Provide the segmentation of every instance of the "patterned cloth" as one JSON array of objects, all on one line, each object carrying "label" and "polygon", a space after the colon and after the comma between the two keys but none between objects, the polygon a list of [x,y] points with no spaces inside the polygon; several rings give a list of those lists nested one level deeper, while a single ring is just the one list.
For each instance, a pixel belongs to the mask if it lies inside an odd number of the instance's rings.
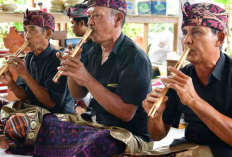
[{"label": "patterned cloth", "polygon": [[50,29],[53,31],[55,30],[55,20],[54,16],[48,13],[46,13],[42,11],[28,11],[28,10],[27,8],[26,13],[24,13],[24,20],[23,22],[24,26],[31,25],[33,25],[45,28]]},{"label": "patterned cloth", "polygon": [[41,127],[36,140],[35,145],[34,154],[38,156],[50,156],[57,157],[55,156],[64,157],[70,156],[69,157],[75,156],[78,157],[94,157],[98,156],[105,157],[111,157],[116,154],[122,153],[126,147],[124,143],[113,138],[111,136],[109,131],[104,129],[99,129],[89,126],[79,125],[69,122],[60,121],[54,114],[48,114],[44,116],[44,120]]},{"label": "patterned cloth", "polygon": [[143,156],[139,155],[117,155],[114,157],[175,157],[176,155],[176,153],[172,153],[168,155],[141,155]]},{"label": "patterned cloth", "polygon": [[101,6],[110,8],[121,11],[123,13],[126,15],[127,13],[127,4],[125,0],[88,0],[88,7]]},{"label": "patterned cloth", "polygon": [[213,28],[218,30],[223,31],[226,33],[228,33],[228,15],[225,10],[213,4],[207,3],[199,3],[190,5],[189,2],[186,2],[182,8],[183,16],[182,28],[184,28],[186,26],[204,26]]},{"label": "patterned cloth", "polygon": [[76,5],[74,7],[72,6],[70,6],[67,12],[64,13],[71,18],[88,17],[87,16],[87,12],[88,6],[83,4],[80,4]]},{"label": "patterned cloth", "polygon": [[24,143],[27,133],[29,129],[30,123],[30,121],[27,115],[23,113],[17,113],[13,115],[6,121],[6,123],[4,129],[4,134],[5,132],[7,142],[9,143],[10,147],[15,147],[20,145]]}]

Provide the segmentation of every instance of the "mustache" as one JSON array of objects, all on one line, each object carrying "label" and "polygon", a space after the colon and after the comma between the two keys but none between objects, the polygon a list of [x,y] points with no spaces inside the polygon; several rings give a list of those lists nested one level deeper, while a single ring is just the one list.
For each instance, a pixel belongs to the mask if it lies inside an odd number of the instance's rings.
[{"label": "mustache", "polygon": [[195,51],[195,49],[190,48],[190,52]]},{"label": "mustache", "polygon": [[[188,46],[190,49],[189,53],[190,52],[195,51],[195,49]],[[183,50],[184,52],[184,48],[183,46]]]},{"label": "mustache", "polygon": [[88,28],[92,29],[92,33],[96,31],[95,28],[89,26]]}]

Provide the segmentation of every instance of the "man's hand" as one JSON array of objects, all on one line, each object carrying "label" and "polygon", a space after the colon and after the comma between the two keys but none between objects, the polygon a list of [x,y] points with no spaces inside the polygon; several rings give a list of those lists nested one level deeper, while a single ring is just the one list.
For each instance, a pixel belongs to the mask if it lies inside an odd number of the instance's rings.
[{"label": "man's hand", "polygon": [[[162,92],[163,94],[164,89],[160,88],[156,88],[148,94],[146,99],[143,102],[143,107],[147,113],[148,115],[153,105],[158,102],[158,99],[162,97]],[[164,111],[166,107],[166,102],[168,99],[168,98],[166,95],[162,103],[159,108],[158,108],[154,117],[152,118],[155,118],[161,116]]]},{"label": "man's hand", "polygon": [[12,75],[9,71],[9,70],[5,71],[0,77],[0,82],[1,82],[7,86],[11,85],[14,81]]},{"label": "man's hand", "polygon": [[9,148],[9,144],[6,140],[5,138],[6,138],[5,134],[1,135],[0,136],[0,148],[4,149],[8,149]]},{"label": "man's hand", "polygon": [[15,70],[17,75],[22,78],[24,79],[29,75],[30,75],[27,69],[26,65],[25,60],[19,58],[15,56],[10,56],[8,60],[5,62],[10,65],[9,66]]},{"label": "man's hand", "polygon": [[58,67],[58,70],[63,71],[62,75],[69,76],[73,78],[80,86],[86,86],[88,82],[89,83],[92,78],[91,74],[89,73],[83,64],[83,63],[68,55],[63,56],[63,59],[66,59],[61,62],[62,67]]},{"label": "man's hand", "polygon": [[[72,46],[72,43],[69,43],[67,48],[64,50],[62,54],[58,52],[57,51],[56,55],[59,59],[61,62],[65,60],[63,57],[64,56],[71,55],[72,54],[74,50]],[[77,58],[75,59],[80,60],[81,56],[81,52],[82,50],[81,48],[77,54],[76,54],[74,58]]]},{"label": "man's hand", "polygon": [[192,80],[191,78],[180,71],[172,67],[168,67],[168,70],[171,72],[175,73],[177,75],[172,76],[168,78],[163,78],[162,80],[163,82],[168,84],[167,87],[170,88],[174,89],[177,93],[182,103],[183,104],[188,106],[189,105],[190,105],[199,98],[198,94],[197,94],[193,85]]}]

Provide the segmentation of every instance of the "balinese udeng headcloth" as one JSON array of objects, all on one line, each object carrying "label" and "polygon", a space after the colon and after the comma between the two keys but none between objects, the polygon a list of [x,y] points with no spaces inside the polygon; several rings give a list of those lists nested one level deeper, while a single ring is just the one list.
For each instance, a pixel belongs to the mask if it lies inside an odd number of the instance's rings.
[{"label": "balinese udeng headcloth", "polygon": [[199,3],[190,5],[189,2],[186,2],[182,8],[183,15],[182,28],[183,28],[186,26],[204,26],[216,29],[220,31],[224,31],[227,35],[228,31],[228,15],[225,10],[216,5],[208,3]]},{"label": "balinese udeng headcloth", "polygon": [[127,12],[127,4],[125,0],[86,0],[83,2],[88,1],[88,7],[100,6],[105,7],[111,8],[117,10],[118,10],[125,14],[126,16]]},{"label": "balinese udeng headcloth", "polygon": [[87,16],[87,12],[88,6],[84,4],[77,4],[79,5],[72,6],[71,5],[66,13],[68,17],[69,16],[71,18],[88,17]]},{"label": "balinese udeng headcloth", "polygon": [[24,18],[23,22],[24,26],[31,25],[33,25],[45,28],[50,29],[53,31],[55,30],[55,20],[54,16],[48,13],[47,13],[40,11],[28,11],[28,10],[27,8],[26,13],[24,13]]}]

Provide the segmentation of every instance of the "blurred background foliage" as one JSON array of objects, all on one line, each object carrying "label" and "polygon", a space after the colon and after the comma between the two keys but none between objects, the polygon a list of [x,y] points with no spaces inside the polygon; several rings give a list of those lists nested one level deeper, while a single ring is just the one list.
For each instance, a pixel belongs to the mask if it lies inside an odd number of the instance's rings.
[{"label": "blurred background foliage", "polygon": [[[22,23],[14,22],[15,23],[11,22],[3,22],[1,23],[0,24],[0,49],[6,48],[5,47],[3,41],[4,37],[9,33],[9,28],[13,26],[15,26],[16,27],[18,31],[23,31],[23,25]],[[18,7],[17,11],[22,12],[24,11],[28,0],[0,0],[0,4],[5,4],[16,3],[21,7]],[[23,6],[25,7],[22,7]]]},{"label": "blurred background foliage", "polygon": [[[126,23],[123,29],[123,33],[130,37],[131,38],[136,41],[143,40],[143,34],[144,28],[143,24],[138,24]],[[5,23],[0,23],[0,49],[4,48],[3,41],[3,39],[9,31],[10,26],[14,26],[18,29],[16,30],[22,31],[23,29],[23,24],[21,23],[7,23],[3,22]],[[230,33],[229,33],[227,38],[230,39],[228,49],[230,48],[230,54],[232,54],[232,43],[230,42],[232,37],[231,33],[232,31],[232,0],[208,0],[210,1],[214,1],[221,4],[225,5],[225,6],[227,10],[230,14],[230,25],[229,23],[230,29]],[[167,24],[149,24],[149,32],[154,33],[159,33],[163,31],[167,31],[167,30],[173,33],[173,25]],[[22,12],[23,12],[31,2],[30,0],[0,0],[0,4],[15,3],[19,5],[18,9],[15,11]],[[176,3],[172,0],[167,0],[168,2],[168,14],[171,15],[177,15],[178,13],[179,8],[177,7],[177,3]],[[75,35],[73,34],[69,23],[68,25],[68,38],[75,38]],[[151,44],[151,40],[149,40],[149,44]],[[40,0],[38,1],[42,1],[44,0]]]}]

